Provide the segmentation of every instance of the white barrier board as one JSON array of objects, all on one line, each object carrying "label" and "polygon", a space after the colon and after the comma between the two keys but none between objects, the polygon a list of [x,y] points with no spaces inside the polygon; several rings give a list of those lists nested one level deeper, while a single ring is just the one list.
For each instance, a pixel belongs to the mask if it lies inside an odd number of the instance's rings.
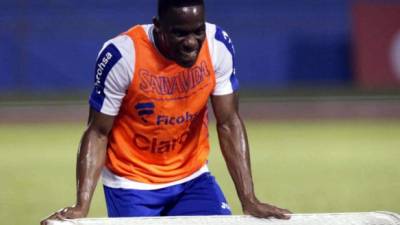
[{"label": "white barrier board", "polygon": [[387,212],[368,212],[364,213],[339,213],[317,214],[293,214],[291,220],[264,219],[260,219],[249,216],[201,216],[179,217],[150,217],[128,218],[89,218],[61,221],[50,221],[49,225],[400,225],[400,215],[395,213]]}]

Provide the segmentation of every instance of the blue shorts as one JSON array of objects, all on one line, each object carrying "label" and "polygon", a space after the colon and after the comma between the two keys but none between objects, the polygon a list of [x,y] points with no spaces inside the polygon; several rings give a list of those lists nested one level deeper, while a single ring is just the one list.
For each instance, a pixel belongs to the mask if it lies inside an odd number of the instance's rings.
[{"label": "blue shorts", "polygon": [[114,188],[104,186],[105,197],[107,206],[108,217],[126,217],[149,216],[179,216],[202,215],[231,215],[231,211],[221,190],[214,178],[210,173],[204,173],[198,177],[185,183],[155,190],[141,190]]}]

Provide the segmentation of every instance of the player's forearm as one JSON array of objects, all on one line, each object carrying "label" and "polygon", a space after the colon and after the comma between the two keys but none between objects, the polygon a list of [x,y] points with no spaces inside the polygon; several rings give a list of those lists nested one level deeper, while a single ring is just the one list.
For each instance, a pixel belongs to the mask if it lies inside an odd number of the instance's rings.
[{"label": "player's forearm", "polygon": [[77,163],[76,175],[77,179],[77,206],[84,208],[87,212],[89,209],[91,200],[98,180],[105,161],[106,150],[107,144],[108,139],[106,134],[103,134],[97,130],[89,128],[83,135],[81,143],[78,154]]},{"label": "player's forearm", "polygon": [[250,159],[249,150],[246,131],[244,126],[241,120],[237,114],[233,118],[223,124],[217,124],[217,129],[220,142],[221,149],[224,157],[227,164],[228,169],[231,176],[235,185],[239,198],[244,208],[249,204],[256,201],[252,180]]}]

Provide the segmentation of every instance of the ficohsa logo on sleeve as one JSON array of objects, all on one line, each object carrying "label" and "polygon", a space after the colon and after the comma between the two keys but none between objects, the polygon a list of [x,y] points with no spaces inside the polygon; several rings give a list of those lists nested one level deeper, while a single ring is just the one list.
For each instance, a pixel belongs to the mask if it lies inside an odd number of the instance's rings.
[{"label": "ficohsa logo on sleeve", "polygon": [[102,78],[101,80],[104,71],[109,61],[112,59],[113,55],[109,52],[108,51],[102,59],[101,62],[97,64],[96,69],[95,82],[95,86],[100,88],[96,90],[98,94],[101,94],[101,89],[99,89],[103,86],[102,83]]},{"label": "ficohsa logo on sleeve", "polygon": [[104,92],[105,84],[107,77],[112,69],[122,57],[121,53],[119,51],[115,45],[111,44],[109,44],[101,53],[98,58],[96,63],[95,70],[95,88],[96,94],[104,96]]}]

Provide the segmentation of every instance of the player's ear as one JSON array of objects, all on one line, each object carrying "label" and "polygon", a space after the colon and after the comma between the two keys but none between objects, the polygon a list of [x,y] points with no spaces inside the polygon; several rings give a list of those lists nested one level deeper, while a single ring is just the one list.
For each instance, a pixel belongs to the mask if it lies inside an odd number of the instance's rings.
[{"label": "player's ear", "polygon": [[161,26],[159,18],[156,16],[154,16],[152,20],[154,27],[154,28],[156,31],[156,32],[160,30],[160,26]]}]

